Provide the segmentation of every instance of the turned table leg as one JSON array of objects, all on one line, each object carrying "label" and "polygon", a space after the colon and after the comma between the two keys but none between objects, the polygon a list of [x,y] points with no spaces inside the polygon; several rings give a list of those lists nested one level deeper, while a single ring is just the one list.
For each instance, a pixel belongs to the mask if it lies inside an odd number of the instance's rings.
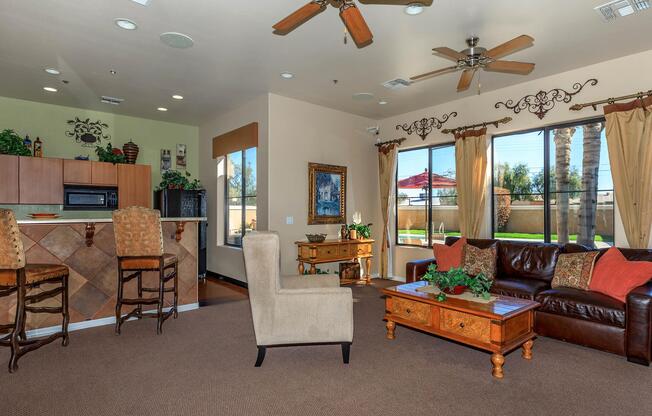
[{"label": "turned table leg", "polygon": [[492,373],[493,377],[500,379],[504,377],[503,369],[503,365],[505,361],[503,354],[495,353],[491,355],[491,361],[493,365],[493,369]]},{"label": "turned table leg", "polygon": [[371,258],[366,258],[365,261],[365,283],[366,285],[370,285],[371,283],[371,277],[370,273],[371,263]]},{"label": "turned table leg", "polygon": [[299,275],[303,275],[305,272],[305,268],[304,263],[300,261],[298,265],[298,269]]},{"label": "turned table leg", "polygon": [[392,321],[388,320],[386,324],[387,333],[386,334],[386,338],[390,340],[394,340],[395,338],[395,323]]},{"label": "turned table leg", "polygon": [[523,344],[522,349],[522,357],[527,360],[531,360],[532,358],[532,354],[533,340],[529,340]]},{"label": "turned table leg", "polygon": [[310,274],[312,275],[316,275],[317,274],[317,270],[315,264],[311,264],[310,270]]}]

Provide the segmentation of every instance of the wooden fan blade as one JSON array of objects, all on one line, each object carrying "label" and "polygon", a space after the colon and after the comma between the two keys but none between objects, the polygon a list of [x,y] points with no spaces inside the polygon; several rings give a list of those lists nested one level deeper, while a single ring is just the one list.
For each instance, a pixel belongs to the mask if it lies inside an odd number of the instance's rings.
[{"label": "wooden fan blade", "polygon": [[372,43],[373,41],[373,35],[358,8],[354,6],[351,6],[341,11],[340,16],[348,31],[351,35],[358,48],[362,48]]},{"label": "wooden fan blade", "polygon": [[458,68],[455,66],[452,67],[444,68],[419,75],[411,77],[410,78],[411,81],[421,81],[440,75],[447,73],[456,71]]},{"label": "wooden fan blade", "polygon": [[495,61],[488,64],[484,68],[488,71],[508,73],[512,74],[527,75],[531,73],[535,68],[535,64],[531,63],[518,62],[512,61]]},{"label": "wooden fan blade", "polygon": [[533,45],[534,39],[527,35],[521,35],[492,49],[491,49],[483,54],[486,56],[494,59],[498,59],[518,51],[524,49]]},{"label": "wooden fan blade", "polygon": [[301,25],[326,9],[326,7],[314,2],[310,2],[274,25],[275,33],[281,35],[286,35]]},{"label": "wooden fan blade", "polygon": [[457,92],[461,92],[467,90],[470,86],[475,74],[477,70],[475,69],[466,69],[468,70],[464,70],[460,78],[460,80],[457,87]]},{"label": "wooden fan blade", "polygon": [[427,7],[432,5],[433,0],[422,0],[418,1],[412,0],[359,0],[360,3],[365,4],[369,4],[392,5],[399,5],[406,6],[410,4],[416,3],[420,3],[422,5]]},{"label": "wooden fan blade", "polygon": [[437,48],[433,48],[433,51],[445,58],[452,60],[456,62],[460,60],[463,60],[467,58],[467,55],[463,54],[452,49],[447,47],[439,47]]}]

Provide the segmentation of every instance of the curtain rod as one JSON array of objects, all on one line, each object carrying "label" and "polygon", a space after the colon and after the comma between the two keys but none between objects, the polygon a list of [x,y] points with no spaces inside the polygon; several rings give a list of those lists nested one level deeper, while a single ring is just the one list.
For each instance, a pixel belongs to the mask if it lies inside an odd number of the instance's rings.
[{"label": "curtain rod", "polygon": [[484,122],[455,128],[453,129],[446,129],[442,130],[442,133],[447,134],[453,134],[478,127],[486,127],[489,125],[493,125],[497,128],[501,124],[506,124],[512,121],[512,117],[505,117],[505,118],[493,121]]},{"label": "curtain rod", "polygon": [[621,101],[635,98],[642,99],[646,96],[652,96],[652,90],[649,90],[645,92],[640,92],[628,95],[613,98],[609,98],[592,102],[581,104],[577,104],[570,107],[570,111],[579,111],[587,107],[592,107],[597,112],[597,106],[603,104],[612,104],[617,101]]},{"label": "curtain rod", "polygon": [[375,147],[379,147],[390,144],[396,144],[400,146],[406,139],[407,138],[402,138],[398,139],[390,140],[388,141],[375,143]]}]

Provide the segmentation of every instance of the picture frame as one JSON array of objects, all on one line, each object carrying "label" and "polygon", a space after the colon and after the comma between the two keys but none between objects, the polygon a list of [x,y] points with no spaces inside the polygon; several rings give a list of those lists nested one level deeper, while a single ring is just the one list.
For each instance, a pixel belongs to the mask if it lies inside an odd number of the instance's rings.
[{"label": "picture frame", "polygon": [[342,224],[346,223],[346,198],[347,176],[347,167],[313,163],[309,163],[309,204],[308,225],[325,224]]},{"label": "picture frame", "polygon": [[176,162],[177,170],[186,170],[187,162],[187,148],[186,144],[177,144],[176,147]]}]

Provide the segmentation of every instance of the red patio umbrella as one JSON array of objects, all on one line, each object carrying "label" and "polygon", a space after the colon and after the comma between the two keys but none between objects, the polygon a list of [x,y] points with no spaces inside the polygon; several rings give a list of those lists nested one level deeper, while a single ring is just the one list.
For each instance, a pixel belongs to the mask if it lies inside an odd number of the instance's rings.
[{"label": "red patio umbrella", "polygon": [[[423,189],[428,187],[428,174],[427,170],[419,174],[411,176],[402,180],[398,181],[398,187],[404,189]],[[456,187],[456,181],[447,177],[432,173],[432,189],[445,188],[452,188]]]}]

